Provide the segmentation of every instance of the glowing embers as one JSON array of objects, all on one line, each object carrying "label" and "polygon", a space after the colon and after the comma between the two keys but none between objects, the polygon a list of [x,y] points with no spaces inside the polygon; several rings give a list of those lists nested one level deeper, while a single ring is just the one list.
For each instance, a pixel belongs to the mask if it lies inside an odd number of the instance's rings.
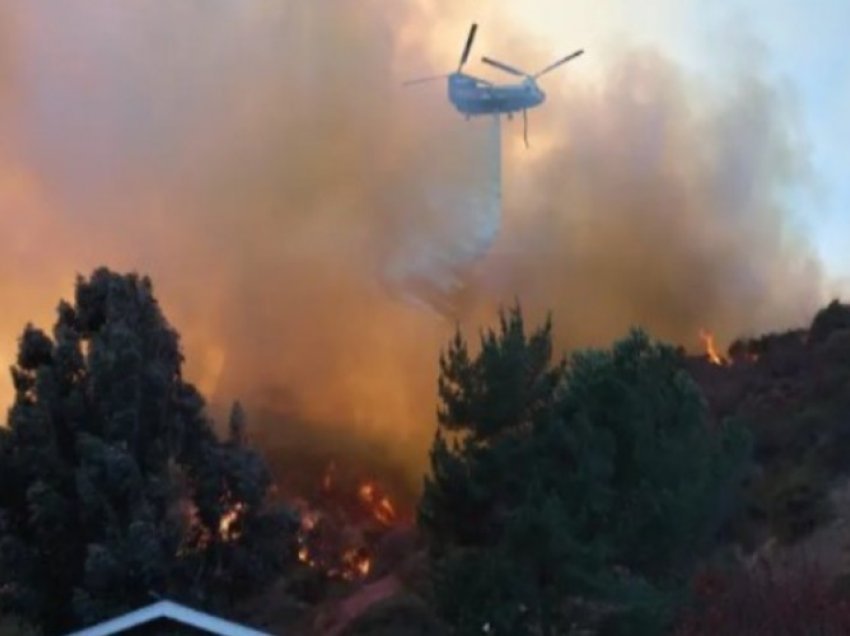
[{"label": "glowing embers", "polygon": [[380,495],[377,485],[372,482],[366,482],[359,487],[358,493],[361,500],[369,509],[376,520],[385,525],[391,525],[396,519],[396,513],[392,504],[386,495]]},{"label": "glowing embers", "polygon": [[241,530],[239,522],[241,517],[245,510],[245,504],[241,502],[237,502],[222,515],[219,525],[219,535],[222,541],[227,542],[238,540],[241,535]]},{"label": "glowing embers", "polygon": [[335,465],[330,463],[321,478],[321,487],[310,502],[300,500],[296,502],[301,518],[301,526],[298,538],[297,557],[300,562],[330,578],[352,581],[367,577],[373,571],[374,548],[387,531],[398,522],[398,514],[390,498],[375,479],[351,480],[337,480]]}]

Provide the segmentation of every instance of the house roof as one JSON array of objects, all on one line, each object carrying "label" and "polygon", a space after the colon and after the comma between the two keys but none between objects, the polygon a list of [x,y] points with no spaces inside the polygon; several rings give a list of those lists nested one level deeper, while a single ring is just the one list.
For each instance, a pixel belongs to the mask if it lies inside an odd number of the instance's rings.
[{"label": "house roof", "polygon": [[167,619],[204,631],[221,636],[271,636],[266,633],[254,630],[245,626],[218,618],[169,601],[161,601],[73,633],[66,636],[108,636],[119,633],[143,624],[162,619]]}]

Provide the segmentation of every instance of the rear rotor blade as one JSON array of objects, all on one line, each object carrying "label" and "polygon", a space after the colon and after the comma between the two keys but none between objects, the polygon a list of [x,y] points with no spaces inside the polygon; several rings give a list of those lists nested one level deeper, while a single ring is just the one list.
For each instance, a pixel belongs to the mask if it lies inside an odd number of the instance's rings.
[{"label": "rear rotor blade", "polygon": [[500,69],[511,74],[516,75],[522,77],[527,77],[527,73],[525,73],[513,67],[495,60],[487,57],[483,57],[482,60],[483,62]]},{"label": "rear rotor blade", "polygon": [[470,30],[466,43],[465,47],[462,54],[458,68],[458,73],[462,69],[468,58],[474,39],[475,35],[477,31],[477,24],[473,23]]},{"label": "rear rotor blade", "polygon": [[536,78],[535,79],[551,71],[565,63],[583,54],[584,50],[579,50],[553,63],[542,70],[532,77]]},{"label": "rear rotor blade", "polygon": [[403,85],[406,86],[418,84],[446,78],[450,75],[443,74],[441,75],[431,76],[414,79],[403,82]]}]

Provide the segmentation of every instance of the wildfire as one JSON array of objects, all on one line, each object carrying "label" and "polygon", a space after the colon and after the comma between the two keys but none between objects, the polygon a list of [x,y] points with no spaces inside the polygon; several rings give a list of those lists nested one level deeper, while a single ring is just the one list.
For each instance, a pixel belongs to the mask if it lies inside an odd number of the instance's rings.
[{"label": "wildfire", "polygon": [[309,549],[303,544],[299,549],[297,555],[299,562],[303,563],[311,567],[315,567],[315,563],[310,555]]},{"label": "wildfire", "polygon": [[342,578],[349,580],[359,577],[364,577],[369,574],[371,567],[371,560],[363,550],[353,549],[349,549],[344,552],[342,556],[342,563],[345,567],[341,573]]},{"label": "wildfire", "polygon": [[719,354],[717,350],[713,334],[707,330],[701,329],[699,333],[700,339],[702,340],[705,350],[705,354],[711,363],[717,365],[722,365],[726,363],[726,359]]},{"label": "wildfire", "polygon": [[369,507],[372,514],[376,520],[385,525],[390,525],[396,520],[396,513],[392,504],[387,496],[378,496],[376,492],[376,487],[374,483],[370,482],[366,482],[360,486],[358,493],[361,500]]},{"label": "wildfire", "polygon": [[234,527],[239,518],[244,511],[245,507],[243,503],[238,502],[222,515],[219,525],[219,534],[225,542],[232,541],[238,539],[241,534],[238,529]]},{"label": "wildfire", "polygon": [[395,507],[389,497],[375,480],[356,480],[337,475],[335,465],[330,463],[320,477],[317,490],[307,499],[297,499],[301,520],[296,556],[299,562],[331,578],[353,581],[367,577],[373,570],[373,551],[377,541],[399,518]]}]

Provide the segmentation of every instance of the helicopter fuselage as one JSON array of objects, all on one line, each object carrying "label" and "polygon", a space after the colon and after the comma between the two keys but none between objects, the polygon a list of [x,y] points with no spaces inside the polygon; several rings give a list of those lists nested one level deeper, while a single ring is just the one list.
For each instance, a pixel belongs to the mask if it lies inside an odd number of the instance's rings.
[{"label": "helicopter fuselage", "polygon": [[480,80],[462,73],[454,73],[449,76],[448,83],[448,95],[449,99],[458,111],[467,116],[495,114],[510,114],[534,108],[545,101],[545,94],[530,77],[520,83],[503,85],[493,85],[484,83]]}]

